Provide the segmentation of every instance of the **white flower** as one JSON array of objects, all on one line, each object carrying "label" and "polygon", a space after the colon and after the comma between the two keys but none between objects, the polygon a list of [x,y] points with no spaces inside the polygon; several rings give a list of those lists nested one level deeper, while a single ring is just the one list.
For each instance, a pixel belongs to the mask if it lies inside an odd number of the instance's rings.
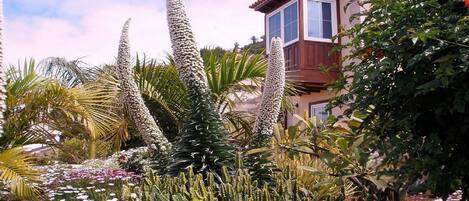
[{"label": "white flower", "polygon": [[[262,140],[269,140],[273,135],[273,128],[277,120],[278,116],[280,112],[281,103],[283,96],[285,84],[285,63],[282,42],[280,38],[276,37],[272,39],[271,49],[269,57],[269,61],[264,90],[263,92],[261,105],[259,109],[253,131],[254,134],[258,135],[257,139]],[[269,142],[255,142],[263,144]]]},{"label": "white flower", "polygon": [[132,76],[131,59],[128,35],[128,31],[130,22],[129,18],[123,26],[122,33],[119,44],[117,62],[117,70],[121,88],[122,88],[125,103],[130,114],[138,130],[142,135],[143,139],[147,146],[158,153],[160,152],[165,155],[171,150],[171,145],[162,132],[154,120],[143,100],[136,84]]},{"label": "white flower", "polygon": [[131,198],[136,199],[137,198],[137,194],[135,193],[131,193],[130,196]]}]

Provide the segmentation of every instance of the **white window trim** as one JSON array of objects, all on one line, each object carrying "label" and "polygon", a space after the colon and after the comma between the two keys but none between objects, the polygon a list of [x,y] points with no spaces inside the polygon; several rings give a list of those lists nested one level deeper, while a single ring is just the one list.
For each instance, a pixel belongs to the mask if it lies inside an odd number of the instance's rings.
[{"label": "white window trim", "polygon": [[[332,39],[320,38],[314,37],[310,37],[308,31],[309,33],[308,20],[309,22],[308,13],[308,1],[310,0],[305,0],[303,1],[303,5],[304,21],[303,19],[304,25],[304,34],[305,40],[312,41],[333,43]],[[313,1],[322,2],[331,3],[331,7],[332,11],[331,10],[332,30],[332,36],[336,35],[338,33],[337,18],[337,1],[335,0],[315,0]],[[337,39],[333,42],[338,43]]]},{"label": "white window trim", "polygon": [[284,43],[284,41],[284,35],[285,37],[284,30],[284,15],[283,13],[285,8],[295,3],[297,3],[297,34],[296,38],[284,44],[284,48],[285,47],[294,43],[298,41],[300,33],[299,34],[300,23],[299,25],[300,18],[299,14],[300,14],[299,6],[297,2],[299,1],[295,0],[288,3],[287,3],[274,11],[265,16],[265,21],[266,27],[265,25],[266,45],[266,52],[269,53],[270,51],[270,46],[269,41],[270,43],[269,28],[269,18],[274,15],[278,13],[280,13],[280,19],[281,17],[280,25],[281,33],[281,37]]},{"label": "white window trim", "polygon": [[[328,103],[327,99],[326,101],[323,101],[312,103],[307,104],[309,105],[309,110],[308,108],[309,112],[309,117],[313,117],[312,112],[312,108],[315,106],[324,106],[326,108]],[[332,115],[332,112],[326,109],[325,111],[328,113],[328,116]],[[320,118],[316,116],[317,120],[318,119]]]}]

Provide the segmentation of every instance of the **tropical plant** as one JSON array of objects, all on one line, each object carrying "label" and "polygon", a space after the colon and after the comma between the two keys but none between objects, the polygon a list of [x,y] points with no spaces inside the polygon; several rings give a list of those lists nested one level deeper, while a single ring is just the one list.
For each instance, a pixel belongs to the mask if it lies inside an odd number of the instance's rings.
[{"label": "tropical plant", "polygon": [[183,129],[179,140],[175,145],[172,162],[168,169],[169,173],[174,175],[192,166],[196,172],[221,171],[222,166],[230,166],[234,157],[233,149],[227,142],[227,134],[223,127],[220,115],[216,110],[212,96],[204,69],[203,61],[195,44],[194,37],[192,32],[181,0],[167,0],[167,15],[170,34],[174,53],[175,63],[181,79],[187,89],[187,95],[189,102],[189,107],[188,116],[184,123]]},{"label": "tropical plant", "polygon": [[130,19],[125,22],[119,44],[119,48],[117,60],[117,72],[123,92],[124,103],[144,141],[147,145],[153,154],[158,155],[161,161],[165,161],[170,154],[172,144],[167,140],[151,115],[142,98],[136,84],[132,78],[132,71],[130,61],[130,50],[128,38],[128,32],[130,21]]},{"label": "tropical plant", "polygon": [[[39,181],[40,172],[34,169],[31,161],[31,157],[27,154],[20,148],[11,148],[11,149],[0,150],[0,182],[6,185],[14,195],[22,199],[33,199],[39,195],[39,187],[34,183]],[[2,186],[0,183],[0,189]]]},{"label": "tropical plant", "polygon": [[458,189],[462,189],[465,197],[469,195],[469,157],[467,150],[469,143],[466,137],[469,132],[469,85],[469,11],[461,0],[419,0],[415,1],[397,0],[391,3],[384,1],[362,1],[367,9],[353,17],[361,19],[358,24],[349,30],[340,33],[338,37],[353,38],[349,43],[341,47],[353,51],[345,59],[343,76],[333,87],[338,90],[346,92],[333,101],[334,106],[343,105],[349,108],[347,114],[357,111],[363,111],[374,105],[373,113],[367,117],[362,125],[362,130],[369,132],[375,137],[369,147],[384,157],[382,162],[392,166],[387,175],[397,178],[387,190],[398,197],[405,196],[408,186],[421,177],[422,172],[428,172],[427,189],[439,196],[445,197]]},{"label": "tropical plant", "polygon": [[247,170],[243,169],[242,160],[239,156],[236,157],[237,171],[231,172],[225,167],[223,167],[220,175],[212,172],[205,174],[195,174],[191,167],[185,172],[181,173],[176,177],[166,177],[162,178],[150,172],[145,179],[141,187],[132,188],[128,186],[124,187],[123,199],[131,200],[130,192],[135,192],[136,197],[142,200],[149,201],[157,200],[166,201],[174,200],[175,201],[202,200],[213,201],[217,200],[222,201],[228,201],[235,200],[246,201],[250,200],[255,201],[280,200],[314,200],[310,193],[299,185],[296,179],[281,174],[274,176],[277,181],[274,188],[270,188],[266,185],[259,187],[258,182],[253,179]]},{"label": "tropical plant", "polygon": [[268,144],[273,135],[273,128],[277,121],[280,110],[282,98],[284,93],[285,83],[285,65],[282,41],[279,37],[272,38],[271,51],[269,57],[269,66],[267,72],[264,90],[262,94],[262,100],[259,111],[258,111],[253,131],[256,136],[253,142],[255,148],[261,146]]},{"label": "tropical plant", "polygon": [[[37,187],[31,182],[37,181],[39,173],[32,168],[29,156],[23,152],[20,148],[12,148],[14,143],[7,143],[10,141],[4,141],[7,135],[5,132],[5,121],[6,123],[5,115],[7,108],[6,102],[7,96],[7,77],[5,68],[3,62],[3,0],[0,0],[0,180],[4,184],[0,184],[0,188],[6,185],[13,194],[21,198],[34,198],[39,192]],[[23,137],[22,141],[28,140]],[[15,138],[19,140],[21,138]]]}]

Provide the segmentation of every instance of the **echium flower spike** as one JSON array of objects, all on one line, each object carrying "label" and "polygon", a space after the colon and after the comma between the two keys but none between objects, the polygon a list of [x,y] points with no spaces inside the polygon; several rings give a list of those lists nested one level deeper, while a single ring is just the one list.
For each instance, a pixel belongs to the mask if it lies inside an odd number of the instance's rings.
[{"label": "echium flower spike", "polygon": [[219,172],[223,166],[232,166],[234,157],[233,149],[228,143],[226,137],[228,135],[224,129],[220,115],[215,108],[211,90],[209,89],[202,58],[196,45],[193,33],[184,9],[183,0],[167,0],[167,14],[169,29],[174,57],[177,70],[182,81],[188,90],[189,108],[187,118],[185,122],[178,142],[175,144],[171,164],[168,168],[168,173],[175,175],[191,167],[197,172],[206,172],[215,171]]},{"label": "echium flower spike", "polygon": [[130,22],[129,18],[123,26],[122,33],[120,40],[117,61],[117,66],[118,76],[123,94],[124,102],[138,130],[142,135],[144,141],[150,149],[148,150],[154,154],[169,155],[172,146],[157,125],[144,103],[144,101],[132,76],[133,74],[131,66],[131,59],[128,35],[128,31]]},{"label": "echium flower spike", "polygon": [[277,121],[281,108],[281,103],[284,92],[285,82],[285,64],[282,40],[277,37],[272,39],[269,57],[268,67],[262,99],[262,101],[258,112],[253,130],[253,134],[257,135],[254,145],[257,146],[262,146],[269,142],[273,134],[273,128]]},{"label": "echium flower spike", "polygon": [[6,68],[3,62],[3,23],[4,19],[3,14],[3,2],[4,1],[0,0],[0,136],[2,136],[4,132],[4,125],[5,121],[4,117],[4,113],[6,110],[6,102],[5,104],[6,96]]},{"label": "echium flower spike", "polygon": [[175,63],[182,80],[188,88],[197,88],[205,92],[209,90],[207,78],[205,74],[203,62],[202,58],[196,44],[190,24],[185,12],[183,3],[179,0],[168,0],[167,3],[168,21],[170,36],[172,43],[172,47],[174,54]]}]

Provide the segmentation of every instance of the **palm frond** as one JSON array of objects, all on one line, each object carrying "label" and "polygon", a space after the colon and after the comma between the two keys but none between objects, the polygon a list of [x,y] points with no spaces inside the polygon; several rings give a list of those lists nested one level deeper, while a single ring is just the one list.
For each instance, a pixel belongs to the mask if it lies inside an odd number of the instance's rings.
[{"label": "palm frond", "polygon": [[231,109],[234,104],[239,98],[236,94],[237,91],[243,91],[249,93],[259,93],[266,71],[267,63],[261,54],[252,55],[247,52],[240,53],[232,52],[228,52],[220,58],[215,52],[209,50],[207,54],[204,55],[204,64],[209,86],[214,95],[214,100],[217,105],[220,112],[222,113],[226,111],[226,109]]},{"label": "palm frond", "polygon": [[48,77],[59,80],[63,85],[69,87],[73,87],[88,82],[94,78],[91,67],[90,69],[87,64],[79,60],[80,59],[69,61],[63,58],[55,57],[49,57],[39,63],[38,67],[38,71],[42,74]]},{"label": "palm frond", "polygon": [[40,174],[41,173],[33,168],[30,160],[32,159],[19,148],[14,148],[12,149],[8,149],[0,152],[0,180],[4,182],[10,189],[13,194],[23,199],[31,199],[36,197],[39,193],[39,188],[33,183],[38,181]]},{"label": "palm frond", "polygon": [[253,126],[255,120],[255,116],[252,113],[236,111],[228,111],[230,112],[223,113],[222,116],[224,123],[226,129],[231,132],[231,137],[239,147],[245,147],[251,141],[253,134],[252,130],[253,130],[252,126]]},{"label": "palm frond", "polygon": [[[174,122],[179,127],[187,109],[187,104],[186,99],[187,93],[184,85],[179,78],[179,76],[173,62],[169,58],[169,64],[164,66],[163,65],[159,65],[153,60],[148,60],[144,57],[141,61],[137,56],[137,60],[135,70],[135,79],[139,89],[147,103],[151,112],[155,113],[156,112],[160,115],[166,115],[157,120],[163,120],[163,118],[169,119]],[[154,111],[156,110],[160,110],[162,112]]]}]

